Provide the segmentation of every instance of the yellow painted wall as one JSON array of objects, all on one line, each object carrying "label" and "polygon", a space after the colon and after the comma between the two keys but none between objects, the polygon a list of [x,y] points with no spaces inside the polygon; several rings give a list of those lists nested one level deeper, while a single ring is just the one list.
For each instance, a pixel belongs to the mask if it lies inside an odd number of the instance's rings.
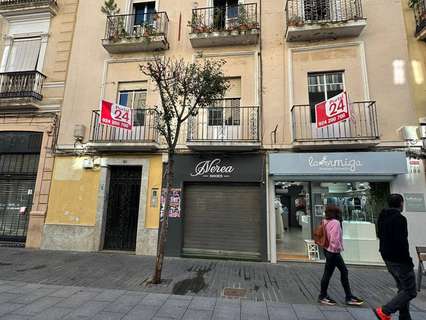
[{"label": "yellow painted wall", "polygon": [[[92,169],[83,169],[83,157],[57,157],[55,161],[53,177],[48,209],[46,224],[59,224],[74,225],[95,226],[96,221],[97,201],[100,179],[100,168]],[[146,215],[145,226],[148,228],[158,228],[159,219],[160,196],[158,199],[156,207],[151,206],[151,201],[152,189],[156,187],[160,193],[162,180],[162,159],[161,155],[148,155],[137,158],[144,158],[150,160],[148,181],[148,191],[146,207]],[[135,156],[115,156],[118,158],[124,158],[128,159],[135,158]]]},{"label": "yellow painted wall", "polygon": [[56,157],[55,162],[47,215],[46,220],[46,224],[56,224],[77,225],[94,226],[96,219],[97,197],[99,186],[100,169],[86,170],[82,168],[83,157]]}]

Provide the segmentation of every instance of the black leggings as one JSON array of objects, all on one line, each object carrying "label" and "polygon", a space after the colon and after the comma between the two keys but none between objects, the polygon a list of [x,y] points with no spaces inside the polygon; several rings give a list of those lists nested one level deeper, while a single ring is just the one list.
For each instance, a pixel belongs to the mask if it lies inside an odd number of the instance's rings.
[{"label": "black leggings", "polygon": [[327,291],[329,284],[331,278],[336,267],[339,269],[341,276],[341,282],[345,292],[346,298],[348,301],[352,296],[348,276],[348,271],[344,261],[340,253],[334,253],[324,250],[325,258],[326,256],[326,261],[325,265],[324,272],[321,282],[321,288],[320,299],[327,297]]}]

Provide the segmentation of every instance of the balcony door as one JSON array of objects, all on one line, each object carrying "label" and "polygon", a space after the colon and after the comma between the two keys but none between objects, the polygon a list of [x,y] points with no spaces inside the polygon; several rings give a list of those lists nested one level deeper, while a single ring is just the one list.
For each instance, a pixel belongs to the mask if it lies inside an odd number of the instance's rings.
[{"label": "balcony door", "polygon": [[317,128],[316,124],[315,105],[331,98],[341,93],[345,90],[344,77],[344,71],[335,71],[337,72],[313,73],[308,73],[308,87],[310,111],[310,117],[311,121],[310,125],[313,139],[326,139],[347,138],[351,137],[351,119],[340,123],[322,128]]},{"label": "balcony door", "polygon": [[156,4],[154,0],[149,2],[142,2],[133,4],[133,20],[131,24],[133,29],[132,32],[142,34],[146,31],[150,34],[156,28],[154,16],[156,12]]},{"label": "balcony door", "polygon": [[143,85],[123,84],[118,94],[118,104],[132,108],[133,128],[131,131],[122,129],[117,129],[115,133],[115,139],[121,141],[130,141],[134,142],[152,139],[152,125],[151,120],[152,116],[148,115],[145,108],[146,104],[147,91],[145,88],[141,89]]},{"label": "balcony door", "polygon": [[216,30],[223,30],[228,28],[233,25],[238,24],[239,10],[239,0],[214,0],[213,3],[214,11],[213,15],[212,20],[213,25]]},{"label": "balcony door", "polygon": [[34,38],[26,38],[14,39],[7,58],[6,72],[27,71],[32,71],[37,70],[37,67],[40,54],[41,44],[41,38],[38,37]]}]

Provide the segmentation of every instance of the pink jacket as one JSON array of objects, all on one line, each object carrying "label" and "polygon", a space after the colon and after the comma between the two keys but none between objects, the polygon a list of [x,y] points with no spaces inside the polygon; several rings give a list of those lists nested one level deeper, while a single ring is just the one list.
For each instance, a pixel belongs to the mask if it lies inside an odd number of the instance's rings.
[{"label": "pink jacket", "polygon": [[329,245],[326,249],[327,251],[335,253],[339,253],[343,251],[343,239],[342,228],[340,222],[337,220],[334,219],[330,220],[326,220],[325,222],[325,226],[328,242],[329,240]]}]

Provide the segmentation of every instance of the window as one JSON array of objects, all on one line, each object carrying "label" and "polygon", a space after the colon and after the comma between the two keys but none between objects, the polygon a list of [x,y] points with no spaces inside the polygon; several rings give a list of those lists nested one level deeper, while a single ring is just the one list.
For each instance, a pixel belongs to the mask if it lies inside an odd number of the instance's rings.
[{"label": "window", "polygon": [[330,20],[330,3],[329,1],[319,0],[304,0],[304,10],[305,20],[314,22],[319,21],[326,20]]},{"label": "window", "polygon": [[213,3],[214,9],[215,7],[213,22],[215,29],[220,30],[224,29],[226,25],[227,26],[231,24],[237,23],[238,19],[238,0],[214,0]]},{"label": "window", "polygon": [[6,72],[21,71],[32,71],[37,70],[37,65],[38,63],[41,45],[41,38],[30,38],[14,39],[8,56],[6,68]]},{"label": "window", "polygon": [[119,90],[118,104],[129,107],[133,110],[133,126],[143,126],[145,121],[145,112],[147,111],[145,109],[147,90]]},{"label": "window", "polygon": [[241,78],[230,78],[228,79],[230,86],[225,94],[224,99],[216,101],[213,106],[208,108],[208,126],[236,125],[240,125],[240,117],[241,83]]},{"label": "window", "polygon": [[342,71],[335,71],[337,72],[315,73],[308,73],[308,81],[309,103],[311,110],[311,122],[315,122],[315,105],[328,99],[335,96],[344,91],[344,80]]},{"label": "window", "polygon": [[135,3],[133,6],[133,12],[135,16],[134,23],[134,25],[138,25],[151,24],[153,23],[153,16],[152,14],[156,12],[155,5],[155,1],[151,1],[153,2],[149,2]]}]

